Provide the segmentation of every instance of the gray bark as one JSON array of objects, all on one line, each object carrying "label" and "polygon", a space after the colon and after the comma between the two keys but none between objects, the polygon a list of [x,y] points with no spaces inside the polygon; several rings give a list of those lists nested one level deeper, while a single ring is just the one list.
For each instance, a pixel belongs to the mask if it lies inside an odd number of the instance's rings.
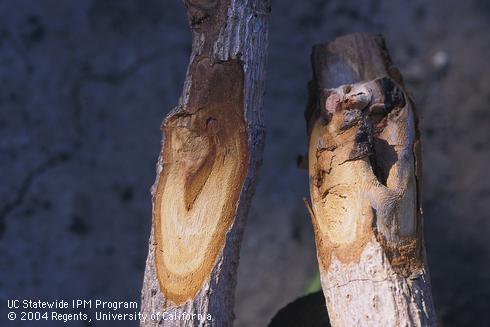
[{"label": "gray bark", "polygon": [[339,38],[332,43],[315,46],[312,53],[313,80],[310,84],[310,100],[306,113],[309,135],[309,162],[311,205],[310,212],[314,226],[322,286],[332,326],[436,326],[436,320],[425,253],[421,204],[421,177],[420,142],[415,111],[411,100],[405,91],[400,73],[392,64],[382,37],[366,34],[353,34]]},{"label": "gray bark", "polygon": [[[152,225],[142,293],[141,313],[147,316],[147,321],[141,322],[141,326],[232,326],[234,318],[233,303],[240,244],[247,214],[254,189],[256,177],[261,163],[264,134],[262,111],[268,36],[268,18],[270,11],[269,1],[257,0],[193,0],[189,0],[184,2],[187,8],[193,36],[192,52],[183,91],[177,107],[169,114],[164,124],[164,130],[170,119],[189,112],[193,94],[192,83],[196,73],[195,67],[202,58],[218,63],[239,62],[243,75],[243,117],[246,125],[248,153],[247,170],[239,195],[232,221],[225,231],[224,241],[216,258],[211,258],[213,262],[211,273],[197,293],[183,303],[177,304],[167,298],[160,288],[155,261],[155,229]],[[154,208],[155,206],[155,194],[160,176],[165,169],[165,157],[162,151],[157,166],[157,176],[152,191]],[[172,315],[181,316],[178,320],[162,319],[151,319],[151,315],[166,312],[168,318]],[[199,314],[203,318],[211,317],[211,319],[189,319],[188,314]],[[162,150],[166,142],[165,138],[162,142]]]}]

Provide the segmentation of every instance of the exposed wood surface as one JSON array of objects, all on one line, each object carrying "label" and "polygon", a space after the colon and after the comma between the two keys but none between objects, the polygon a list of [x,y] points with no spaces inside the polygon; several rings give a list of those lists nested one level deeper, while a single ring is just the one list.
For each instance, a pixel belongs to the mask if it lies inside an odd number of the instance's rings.
[{"label": "exposed wood surface", "polygon": [[368,34],[353,34],[339,38],[332,43],[315,46],[312,53],[313,79],[310,85],[310,99],[306,112],[309,140],[308,164],[310,177],[311,213],[315,233],[322,286],[332,326],[435,326],[436,322],[424,249],[422,211],[420,203],[421,185],[420,143],[414,107],[404,88],[399,72],[392,64],[382,38]]},{"label": "exposed wood surface", "polygon": [[166,317],[177,316],[181,319],[147,319],[141,326],[231,326],[234,318],[233,308],[239,250],[244,225],[262,156],[264,134],[262,115],[267,44],[267,22],[270,9],[268,1],[256,0],[184,0],[193,34],[193,48],[182,95],[176,108],[167,116],[162,127],[164,136],[157,169],[157,178],[152,189],[153,201],[153,222],[142,294],[142,313],[149,315],[166,312]]}]

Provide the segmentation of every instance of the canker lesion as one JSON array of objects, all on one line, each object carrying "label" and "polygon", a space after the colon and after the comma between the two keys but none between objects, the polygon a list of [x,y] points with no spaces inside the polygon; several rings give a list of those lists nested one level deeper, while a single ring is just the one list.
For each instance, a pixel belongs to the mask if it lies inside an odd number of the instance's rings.
[{"label": "canker lesion", "polygon": [[413,154],[415,134],[414,119],[410,104],[400,86],[388,78],[381,78],[373,81],[341,86],[335,89],[322,90],[324,101],[310,130],[309,149],[310,189],[312,200],[312,212],[317,242],[328,270],[329,259],[333,254],[342,261],[357,260],[364,246],[374,237],[382,243],[393,264],[400,261],[407,263],[408,260],[398,260],[402,257],[390,250],[396,248],[410,248],[402,245],[416,244],[405,257],[420,257],[418,253],[420,246],[415,242],[420,222],[416,197],[417,191],[415,179],[415,160]]},{"label": "canker lesion", "polygon": [[243,72],[239,61],[216,62],[205,60],[200,62],[194,67],[192,85],[187,108],[169,117],[164,126],[165,140],[162,152],[163,160],[163,169],[158,181],[153,201],[153,214],[155,229],[157,274],[162,292],[167,300],[176,304],[181,304],[194,297],[210,277],[211,272],[224,245],[226,234],[234,220],[240,195],[245,179],[248,163],[248,135],[243,113]]}]

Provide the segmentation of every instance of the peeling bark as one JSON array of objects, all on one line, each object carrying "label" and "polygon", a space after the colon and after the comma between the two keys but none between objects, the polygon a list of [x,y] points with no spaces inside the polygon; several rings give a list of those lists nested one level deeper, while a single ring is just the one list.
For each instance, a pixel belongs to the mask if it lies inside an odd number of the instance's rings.
[{"label": "peeling bark", "polygon": [[[193,48],[182,95],[177,106],[164,120],[162,149],[157,167],[157,178],[152,189],[153,203],[153,221],[142,293],[142,311],[148,318],[140,326],[230,326],[234,322],[233,307],[239,249],[246,217],[254,188],[257,172],[261,162],[264,134],[262,115],[267,44],[267,22],[270,9],[268,1],[256,0],[185,0],[193,36]],[[150,319],[151,315],[164,312],[179,319]]]},{"label": "peeling bark", "polygon": [[315,46],[312,53],[313,79],[310,83],[310,99],[306,111],[309,139],[308,162],[312,205],[309,209],[314,227],[322,285],[332,326],[435,326],[436,322],[424,249],[422,212],[420,200],[421,184],[420,140],[413,103],[405,91],[400,73],[392,64],[382,38],[366,34],[353,34],[340,38],[329,44]]}]

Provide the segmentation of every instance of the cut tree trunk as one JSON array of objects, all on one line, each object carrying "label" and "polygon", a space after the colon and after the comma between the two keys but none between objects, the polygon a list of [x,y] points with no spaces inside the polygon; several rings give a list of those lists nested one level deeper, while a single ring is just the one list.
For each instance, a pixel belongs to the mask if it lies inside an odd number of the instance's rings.
[{"label": "cut tree trunk", "polygon": [[152,189],[153,221],[143,287],[141,311],[147,320],[141,322],[141,326],[229,326],[233,324],[233,307],[240,242],[261,159],[264,136],[262,113],[267,45],[269,2],[262,0],[186,0],[185,4],[193,34],[193,48],[179,105],[166,118],[162,127],[164,133],[155,184]]},{"label": "cut tree trunk", "polygon": [[420,143],[413,103],[405,91],[399,71],[393,66],[382,37],[365,34],[353,34],[339,38],[331,43],[314,46],[312,54],[313,79],[310,83],[310,99],[305,113],[308,129],[308,162],[310,181],[310,193],[312,204],[309,208],[314,228],[322,286],[332,326],[435,326],[436,322],[424,246],[421,201],[421,177]]}]

